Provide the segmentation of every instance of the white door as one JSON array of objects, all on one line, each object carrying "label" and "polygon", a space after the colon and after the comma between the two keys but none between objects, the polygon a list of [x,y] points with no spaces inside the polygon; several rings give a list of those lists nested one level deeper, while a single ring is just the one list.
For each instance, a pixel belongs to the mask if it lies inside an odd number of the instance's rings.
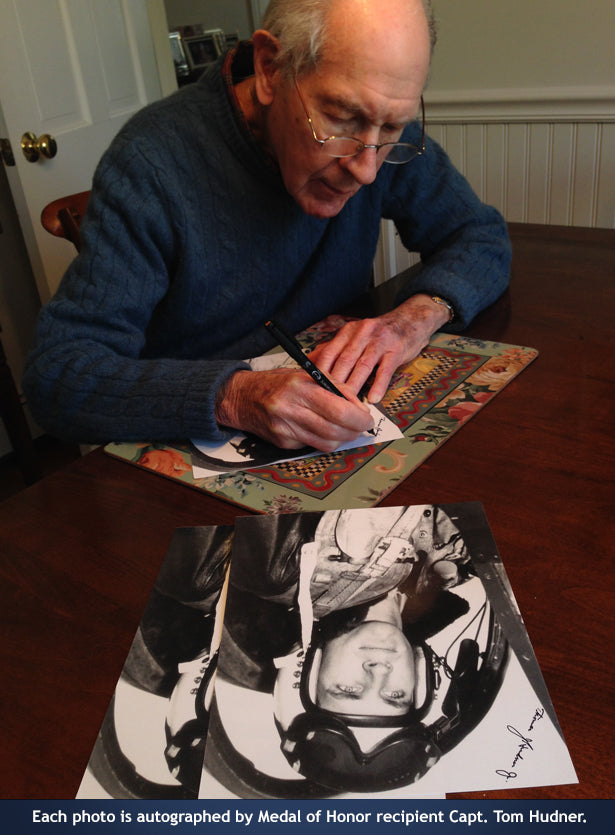
[{"label": "white door", "polygon": [[253,25],[254,29],[259,28],[269,2],[269,0],[251,0],[251,6]]},{"label": "white door", "polygon": [[[6,170],[42,302],[48,301],[75,252],[70,244],[47,233],[40,224],[40,214],[46,204],[61,196],[89,189],[95,166],[116,132],[132,113],[169,91],[169,75],[161,65],[166,57],[171,73],[172,65],[163,0],[0,0],[0,106],[16,164]],[[28,162],[22,151],[21,141],[27,131],[39,138],[46,133],[54,138],[58,150],[52,159],[41,154],[36,162]]]}]

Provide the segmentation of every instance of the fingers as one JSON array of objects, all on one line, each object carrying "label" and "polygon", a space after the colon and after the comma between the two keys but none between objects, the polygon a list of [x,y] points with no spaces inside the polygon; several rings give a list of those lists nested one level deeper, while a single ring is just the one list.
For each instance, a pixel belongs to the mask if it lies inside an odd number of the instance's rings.
[{"label": "fingers", "polygon": [[340,382],[346,382],[353,371],[368,341],[364,322],[352,322],[343,326],[331,340],[318,346],[314,353],[319,367],[323,372],[330,375]]},{"label": "fingers", "polygon": [[385,315],[375,318],[351,321],[345,324],[330,342],[317,347],[311,356],[324,373],[329,375],[337,381],[345,382],[356,393],[360,392],[370,377],[375,372],[368,394],[368,400],[373,403],[379,402],[384,396],[394,372],[401,365],[415,358],[428,343],[431,335],[440,324],[441,310],[432,310],[443,306],[436,305],[427,297],[417,295]]},{"label": "fingers", "polygon": [[368,402],[373,403],[379,403],[385,395],[392,377],[397,367],[401,364],[393,354],[386,354],[380,361],[372,384],[367,395]]},{"label": "fingers", "polygon": [[379,402],[385,394],[391,378],[396,368],[410,357],[408,347],[397,331],[387,321],[376,319],[351,322],[344,326],[331,341],[317,348],[312,356],[322,371],[338,381],[344,382],[357,394],[376,369],[376,374],[369,391],[368,398],[370,402]]},{"label": "fingers", "polygon": [[226,425],[254,434],[283,449],[296,449],[307,445],[326,452],[334,451],[341,444],[352,440],[372,428],[373,421],[369,410],[346,385],[340,383],[340,389],[348,398],[338,396],[322,389],[304,372],[287,369],[276,369],[262,372],[237,372],[227,383],[219,413],[226,416]]},{"label": "fingers", "polygon": [[[263,427],[263,434],[270,429],[272,442],[284,449],[293,449],[308,445],[325,452],[332,452],[343,443],[353,440],[372,427],[372,417],[362,404],[356,405],[320,389],[313,399],[307,402],[298,402],[294,399],[269,410],[268,418]],[[335,397],[337,402],[331,402]]]},{"label": "fingers", "polygon": [[330,342],[318,346],[309,356],[323,373],[331,378],[345,396],[340,397],[321,388],[303,371],[280,369],[264,372],[237,372],[225,384],[221,395],[216,397],[216,418],[221,424],[255,434],[284,449],[292,449],[307,445],[323,451],[333,451],[342,443],[352,440],[372,427],[371,413],[356,397],[373,374],[368,394],[369,402],[378,403],[385,394],[393,374],[400,365],[415,358],[429,340],[443,314],[441,305],[434,304],[429,298],[416,295],[388,314],[375,318],[352,321],[343,326]]}]

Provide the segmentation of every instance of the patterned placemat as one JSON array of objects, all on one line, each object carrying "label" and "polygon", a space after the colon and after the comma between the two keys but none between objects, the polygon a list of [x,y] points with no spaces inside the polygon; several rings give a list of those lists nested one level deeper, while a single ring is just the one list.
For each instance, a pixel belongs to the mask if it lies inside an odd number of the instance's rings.
[{"label": "patterned placemat", "polygon": [[[419,357],[396,372],[383,404],[404,435],[402,439],[343,452],[324,454],[255,469],[195,479],[192,474],[191,454],[188,445],[156,443],[110,443],[105,448],[106,453],[262,514],[376,505],[442,444],[491,400],[538,355],[536,349],[437,333]],[[345,320],[334,315],[300,335],[301,343],[308,349],[334,332]]]}]

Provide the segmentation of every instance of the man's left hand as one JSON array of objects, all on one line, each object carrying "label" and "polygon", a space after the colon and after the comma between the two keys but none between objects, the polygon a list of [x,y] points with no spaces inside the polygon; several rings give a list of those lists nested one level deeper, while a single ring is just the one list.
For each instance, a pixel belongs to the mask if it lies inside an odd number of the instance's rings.
[{"label": "man's left hand", "polygon": [[395,370],[401,365],[414,359],[428,343],[432,334],[448,321],[448,311],[444,306],[435,302],[427,294],[419,294],[410,298],[392,311],[379,317],[347,322],[330,341],[317,346],[310,356],[321,371],[338,381],[347,383],[357,394],[375,369],[375,375],[368,394],[369,402],[376,403],[382,400]]}]

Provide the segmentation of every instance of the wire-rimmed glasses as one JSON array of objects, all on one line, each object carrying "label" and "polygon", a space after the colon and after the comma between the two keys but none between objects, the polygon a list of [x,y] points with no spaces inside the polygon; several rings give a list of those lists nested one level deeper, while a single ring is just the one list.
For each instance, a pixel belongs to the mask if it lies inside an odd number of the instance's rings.
[{"label": "wire-rimmed glasses", "polygon": [[420,98],[422,126],[421,142],[419,146],[404,142],[388,142],[377,144],[366,144],[357,138],[344,136],[330,136],[321,140],[317,135],[311,117],[300,89],[296,75],[294,76],[295,85],[309,124],[314,139],[329,156],[340,159],[349,158],[360,155],[364,150],[373,149],[378,153],[383,149],[386,155],[384,162],[391,164],[404,164],[425,153],[425,110],[423,97]]}]

